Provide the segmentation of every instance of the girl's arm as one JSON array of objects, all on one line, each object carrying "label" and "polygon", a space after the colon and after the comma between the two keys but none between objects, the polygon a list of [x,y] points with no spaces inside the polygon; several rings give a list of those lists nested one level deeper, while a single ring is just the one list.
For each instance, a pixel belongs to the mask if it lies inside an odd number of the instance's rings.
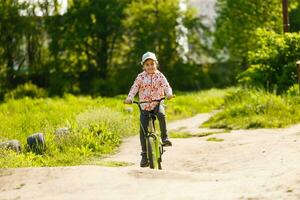
[{"label": "girl's arm", "polygon": [[139,91],[140,83],[141,81],[139,76],[138,75],[134,82],[130,90],[128,95],[127,100],[133,101],[134,97],[137,93]]},{"label": "girl's arm", "polygon": [[171,87],[168,82],[165,76],[162,74],[162,86],[164,90],[166,96],[168,97],[173,96],[173,92]]}]

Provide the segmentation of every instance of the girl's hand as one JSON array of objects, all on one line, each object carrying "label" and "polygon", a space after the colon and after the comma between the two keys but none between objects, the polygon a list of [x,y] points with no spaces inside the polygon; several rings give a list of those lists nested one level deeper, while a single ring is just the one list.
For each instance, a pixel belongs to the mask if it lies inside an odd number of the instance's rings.
[{"label": "girl's hand", "polygon": [[174,95],[168,95],[166,96],[167,100],[173,99],[172,98],[176,96]]},{"label": "girl's hand", "polygon": [[124,102],[124,104],[132,104],[132,100],[128,99],[125,99]]}]

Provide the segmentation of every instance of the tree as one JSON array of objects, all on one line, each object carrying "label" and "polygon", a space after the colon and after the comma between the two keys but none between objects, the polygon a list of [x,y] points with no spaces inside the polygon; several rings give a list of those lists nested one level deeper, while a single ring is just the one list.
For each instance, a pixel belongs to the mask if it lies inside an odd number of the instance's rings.
[{"label": "tree", "polygon": [[[100,79],[104,81],[109,78],[109,67],[112,66],[113,52],[116,51],[116,45],[122,36],[123,29],[122,20],[124,17],[124,11],[129,1],[127,0],[113,0],[109,1],[103,0],[74,0],[65,15],[60,17],[58,16],[48,20],[49,29],[48,29],[51,36],[51,41],[50,48],[54,57],[52,58],[56,64],[61,64],[62,71],[68,71],[78,78],[80,83],[79,87],[82,92],[91,92],[95,86],[94,81]],[[59,59],[59,63],[55,62]]]},{"label": "tree", "polygon": [[6,0],[4,1],[0,1],[0,66],[2,70],[5,82],[1,84],[6,86],[4,87],[12,88],[16,84],[16,80],[15,71],[19,69],[22,64],[23,59],[20,55],[21,50],[20,45],[22,41],[23,29],[26,24],[24,18],[20,14],[21,10],[26,9],[26,4],[22,3],[22,4],[17,0]]},{"label": "tree", "polygon": [[67,13],[60,13],[58,0],[48,0],[21,4],[18,0],[6,0],[0,2],[0,60],[1,74],[0,81],[5,79],[5,85],[2,84],[0,89],[5,88],[12,89],[18,85],[29,81],[37,85],[48,89],[50,95],[62,94],[68,92],[79,94],[93,94],[112,95],[126,92],[134,77],[141,69],[139,61],[142,54],[146,51],[153,51],[158,55],[162,71],[167,75],[172,75],[170,80],[175,82],[177,77],[181,76],[181,80],[192,79],[184,84],[177,83],[178,89],[196,89],[203,74],[199,73],[202,69],[198,65],[205,50],[203,42],[205,28],[201,23],[196,10],[187,6],[187,0],[69,0]]},{"label": "tree", "polygon": [[276,90],[277,92],[281,93],[285,91],[291,86],[297,82],[297,69],[295,66],[296,61],[300,58],[300,34],[296,33],[278,34],[272,31],[268,31],[261,29],[257,29],[257,47],[248,53],[249,66],[248,69],[243,72],[239,75],[239,82],[248,86],[255,87],[263,87],[268,90],[272,91]]},{"label": "tree", "polygon": [[217,49],[221,49],[225,51],[225,57],[229,55],[229,60],[236,62],[238,67],[244,69],[247,65],[247,52],[253,49],[256,42],[255,33],[256,29],[263,28],[276,31],[278,33],[282,33],[282,8],[281,1],[275,0],[263,0],[265,1],[257,0],[218,0],[216,6],[218,16],[216,22],[215,42],[215,46]]},{"label": "tree", "polygon": [[[132,81],[137,72],[141,71],[141,66],[139,62],[141,58],[141,55],[147,51],[151,51],[157,54],[159,61],[159,68],[166,74],[172,74],[176,67],[187,68],[185,71],[190,71],[187,74],[191,75],[196,72],[186,64],[195,64],[200,52],[204,48],[200,39],[201,35],[201,31],[204,27],[201,23],[198,16],[197,11],[188,6],[186,1],[172,0],[165,0],[161,1],[155,0],[133,0],[126,10],[127,17],[124,23],[126,27],[126,33],[124,49],[126,54],[124,62],[126,67],[120,72],[121,76],[125,71],[128,75],[126,79],[123,79],[125,83],[124,86],[127,87]],[[186,45],[187,51],[184,56],[182,52],[183,45]],[[180,44],[179,40],[183,41]]]},{"label": "tree", "polygon": [[299,32],[300,30],[300,0],[293,0],[297,2],[293,3],[296,5],[291,9],[289,13],[290,25],[290,31],[293,32]]},{"label": "tree", "polygon": [[[247,65],[247,52],[252,50],[255,46],[257,38],[255,33],[257,29],[261,28],[279,33],[282,33],[282,2],[275,0],[268,0],[264,1],[254,0],[241,0],[237,1],[233,0],[217,0],[216,8],[218,16],[216,21],[215,42],[215,48],[225,50],[225,57],[229,55],[229,60],[236,62],[243,70]],[[289,10],[294,12],[294,9],[299,5],[299,0],[289,0]],[[292,24],[296,24],[297,17],[295,17],[290,14],[290,19]]]}]

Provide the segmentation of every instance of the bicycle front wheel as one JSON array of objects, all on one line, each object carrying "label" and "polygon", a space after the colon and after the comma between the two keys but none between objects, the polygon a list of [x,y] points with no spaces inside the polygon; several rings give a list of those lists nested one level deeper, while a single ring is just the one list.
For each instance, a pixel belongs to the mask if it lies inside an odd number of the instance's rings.
[{"label": "bicycle front wheel", "polygon": [[155,165],[154,164],[154,160],[153,147],[155,147],[151,144],[154,144],[150,141],[152,140],[151,137],[149,137],[146,139],[147,149],[147,155],[149,163],[151,169],[154,169]]}]

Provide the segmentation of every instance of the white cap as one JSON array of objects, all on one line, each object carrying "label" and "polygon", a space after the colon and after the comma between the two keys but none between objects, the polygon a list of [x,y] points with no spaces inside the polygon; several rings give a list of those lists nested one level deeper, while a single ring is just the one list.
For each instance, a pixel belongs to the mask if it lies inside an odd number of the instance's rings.
[{"label": "white cap", "polygon": [[158,61],[155,54],[152,52],[145,52],[147,53],[143,54],[141,63],[143,66],[143,64],[147,59],[151,59],[154,60],[157,64],[158,62]]}]

